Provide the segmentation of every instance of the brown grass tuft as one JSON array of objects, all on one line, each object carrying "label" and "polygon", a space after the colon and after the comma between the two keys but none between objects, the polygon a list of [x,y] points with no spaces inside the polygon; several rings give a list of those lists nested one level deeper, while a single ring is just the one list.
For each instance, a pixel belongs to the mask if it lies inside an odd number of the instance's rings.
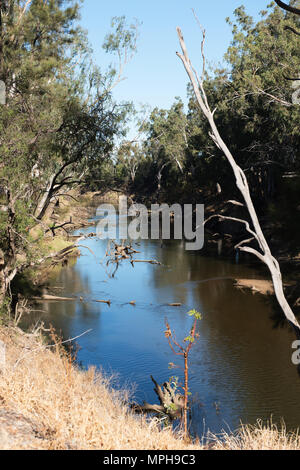
[{"label": "brown grass tuft", "polygon": [[254,427],[249,425],[246,426],[242,425],[236,434],[232,434],[224,433],[221,435],[216,436],[212,435],[209,436],[212,442],[214,442],[214,449],[219,450],[300,450],[300,437],[298,432],[294,433],[288,433],[283,422],[280,428],[271,421],[267,423],[265,423],[259,419]]}]

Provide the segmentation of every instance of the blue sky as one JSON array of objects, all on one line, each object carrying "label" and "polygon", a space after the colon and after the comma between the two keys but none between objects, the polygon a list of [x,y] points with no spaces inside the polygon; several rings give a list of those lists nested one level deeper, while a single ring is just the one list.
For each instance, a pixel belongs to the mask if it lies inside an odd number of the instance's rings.
[{"label": "blue sky", "polygon": [[244,3],[247,10],[255,19],[259,19],[259,12],[269,4],[270,0],[162,0],[85,0],[81,11],[82,17],[81,24],[88,32],[90,42],[94,50],[94,59],[99,65],[104,67],[113,58],[108,58],[101,48],[105,35],[110,29],[111,17],[125,15],[129,22],[136,18],[143,23],[141,27],[137,54],[126,70],[125,75],[128,79],[119,84],[114,93],[116,100],[130,100],[136,104],[145,103],[163,108],[170,107],[173,102],[175,96],[181,96],[185,101],[187,77],[180,62],[175,53],[178,48],[176,26],[180,26],[183,31],[191,57],[195,65],[200,65],[200,47],[201,35],[192,13],[191,8],[195,9],[201,23],[207,31],[206,48],[206,55],[209,62],[216,64],[220,61],[231,40],[231,28],[225,21],[225,17],[232,16],[233,10]]}]

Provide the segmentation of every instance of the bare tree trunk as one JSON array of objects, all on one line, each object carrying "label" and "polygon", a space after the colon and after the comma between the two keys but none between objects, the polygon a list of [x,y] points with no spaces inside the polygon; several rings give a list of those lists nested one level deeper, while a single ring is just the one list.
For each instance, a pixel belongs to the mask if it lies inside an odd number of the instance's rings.
[{"label": "bare tree trunk", "polygon": [[7,266],[7,267],[2,270],[0,270],[0,305],[2,305],[8,292],[9,292],[9,288],[10,284],[15,277],[17,273],[17,268],[15,268]]},{"label": "bare tree trunk", "polygon": [[49,205],[51,201],[53,184],[55,179],[56,174],[53,174],[50,179],[47,188],[44,193],[38,204],[34,214],[37,219],[40,220],[42,219],[44,214],[45,214],[46,210]]},{"label": "bare tree trunk", "polygon": [[[205,31],[203,31],[203,39],[201,48],[203,60],[203,71],[202,78],[200,79],[189,58],[187,50],[182,33],[180,28],[176,28],[182,50],[182,54],[177,52],[178,57],[182,60],[183,64],[191,82],[197,101],[211,128],[210,136],[218,148],[223,152],[232,168],[236,179],[236,184],[243,198],[249,213],[253,227],[252,229],[247,221],[235,219],[237,221],[244,223],[247,231],[251,234],[251,238],[245,240],[236,246],[241,251],[252,253],[268,266],[272,277],[276,297],[281,308],[287,319],[294,328],[298,336],[300,336],[300,326],[293,312],[286,299],[283,288],[282,277],[279,264],[272,254],[264,235],[257,216],[251,197],[248,182],[244,171],[239,167],[230,151],[220,135],[214,120],[214,114],[216,110],[211,111],[203,85],[205,70],[205,60],[204,51]],[[245,245],[254,239],[257,243],[259,248],[255,249]]]},{"label": "bare tree trunk", "polygon": [[6,205],[7,211],[7,218],[5,240],[7,246],[4,254],[1,249],[0,258],[0,304],[2,304],[4,300],[11,282],[15,277],[17,272],[17,268],[15,267],[16,261],[16,234],[13,228],[15,220],[15,200],[11,196],[10,189],[7,188],[6,193],[6,197],[7,201]]},{"label": "bare tree trunk", "polygon": [[6,292],[7,287],[6,284],[5,274],[3,269],[0,269],[0,307],[3,303],[5,298]]}]

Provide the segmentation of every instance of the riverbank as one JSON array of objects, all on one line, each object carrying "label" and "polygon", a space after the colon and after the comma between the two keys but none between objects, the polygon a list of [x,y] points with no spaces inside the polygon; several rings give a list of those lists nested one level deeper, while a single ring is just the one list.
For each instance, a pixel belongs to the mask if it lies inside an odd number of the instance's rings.
[{"label": "riverbank", "polygon": [[259,425],[255,427],[244,427],[236,435],[210,436],[210,444],[203,445],[200,441],[186,443],[179,434],[167,429],[160,430],[157,421],[135,416],[125,404],[129,399],[129,393],[125,391],[117,391],[113,388],[114,378],[106,377],[92,368],[87,371],[80,370],[61,346],[57,337],[50,347],[39,330],[27,335],[16,327],[0,327],[0,339],[6,347],[6,360],[1,360],[0,385],[1,394],[0,401],[0,449],[22,449],[65,450],[79,449],[102,450],[136,450],[140,449],[153,450],[256,450],[291,450],[300,449],[300,438],[295,435],[288,435],[284,429],[280,431],[276,427]]},{"label": "riverbank", "polygon": [[[31,297],[34,292],[38,295],[37,289],[43,290],[56,268],[72,262],[71,259],[79,256],[80,252],[76,245],[81,236],[73,236],[72,232],[94,225],[89,221],[94,216],[96,206],[104,202],[109,202],[113,204],[118,202],[119,193],[111,191],[103,193],[99,192],[89,192],[82,194],[77,189],[69,192],[66,196],[61,196],[56,204],[52,204],[48,211],[46,218],[30,232],[30,236],[37,242],[40,257],[45,259],[35,270],[28,270],[23,276],[25,283],[17,281],[17,291],[26,297]],[[19,290],[22,284],[26,285],[25,292]]]},{"label": "riverbank", "polygon": [[[68,338],[71,334],[75,335],[79,332],[85,331],[87,327],[91,328],[95,328],[94,337],[98,343],[101,343],[109,356],[109,361],[110,365],[114,354],[113,350],[116,349],[116,354],[119,355],[118,348],[117,346],[118,342],[115,342],[113,348],[109,350],[109,346],[105,342],[107,339],[107,330],[105,330],[105,324],[109,325],[110,331],[117,328],[122,331],[122,335],[128,338],[128,334],[126,328],[126,324],[131,325],[130,334],[132,337],[139,338],[142,336],[143,332],[141,327],[138,327],[135,334],[132,330],[132,325],[136,324],[140,325],[139,321],[139,316],[144,318],[142,319],[143,329],[147,323],[148,315],[141,315],[141,308],[145,310],[145,300],[147,297],[145,291],[145,285],[148,284],[146,279],[144,277],[143,292],[143,298],[139,299],[135,290],[129,294],[130,290],[126,290],[126,297],[122,299],[120,295],[117,300],[112,298],[112,303],[110,308],[106,310],[106,307],[102,309],[102,305],[98,310],[98,305],[86,304],[92,299],[102,298],[99,296],[98,298],[98,286],[95,291],[94,289],[87,289],[87,286],[91,287],[93,286],[89,283],[93,281],[93,274],[90,280],[88,275],[87,277],[87,272],[92,273],[93,271],[92,264],[93,266],[93,257],[88,263],[88,267],[82,277],[84,279],[84,283],[85,284],[81,285],[80,276],[76,277],[76,276],[71,275],[70,279],[72,285],[68,286],[68,277],[66,274],[70,271],[74,274],[73,270],[68,268],[62,271],[62,278],[54,284],[56,290],[54,290],[53,294],[57,293],[63,295],[65,299],[77,294],[77,301],[76,307],[77,315],[77,320],[80,320],[81,317],[83,321],[82,325],[79,323],[76,324],[76,329],[71,332],[63,329],[65,338]],[[200,276],[190,277],[183,276],[183,279],[178,278],[179,274],[183,272],[187,274],[191,272],[195,272],[197,261],[199,257],[197,256],[184,257],[180,256],[180,269],[178,272],[174,266],[174,272],[176,272],[176,286],[180,280],[184,283],[188,279],[191,281],[195,281],[199,280],[199,288],[201,288],[201,281],[211,277],[213,273],[223,273],[226,279],[222,289],[227,292],[230,288],[230,284],[229,280],[234,279],[240,275],[241,280],[247,280],[249,275],[249,280],[251,280],[251,286],[247,287],[253,287],[255,279],[251,279],[251,271],[249,274],[247,271],[243,272],[238,269],[238,265],[232,263],[233,269],[231,273],[231,266],[227,267],[223,267],[221,263],[219,267],[213,268],[212,273],[209,268],[209,258],[204,258],[202,264],[200,261],[200,265],[203,265],[204,270],[200,269]],[[281,438],[276,430],[264,429],[255,430],[256,436],[256,440],[251,441],[254,433],[249,431],[249,428],[245,428],[239,435],[237,442],[233,436],[228,436],[224,438],[225,443],[230,439],[231,444],[226,447],[231,448],[230,446],[245,446],[257,446],[257,448],[261,448],[258,446],[266,445],[266,448],[272,448],[272,445],[283,445],[278,443],[279,438],[283,443],[286,436],[284,432]],[[246,319],[246,326],[251,328],[251,321],[248,320],[252,318],[252,314],[257,311],[258,304],[255,300],[253,304],[251,300],[258,297],[254,296],[248,293],[240,293],[233,292],[233,298],[236,299],[236,297],[241,296],[248,295],[247,302],[242,300],[246,305],[249,301],[250,308],[244,312],[239,311],[236,317],[238,321],[234,320],[235,316],[235,311],[234,306],[230,302],[230,298],[228,299],[230,307],[226,315],[225,305],[227,305],[227,301],[225,301],[223,297],[221,303],[222,307],[217,310],[222,311],[222,315],[219,319],[218,323],[224,318],[233,319],[232,323],[237,324],[241,322],[241,319],[243,312]],[[49,298],[49,294],[44,294],[45,301],[47,301],[47,305],[45,310],[49,310],[49,322],[46,321],[46,324],[52,323],[55,318],[56,310],[58,316],[66,317],[71,324],[72,321],[72,316],[74,316],[74,308],[73,303],[63,302],[66,304],[62,306],[62,302],[53,309],[53,297]],[[178,250],[172,251],[174,250],[169,251],[170,247],[166,246],[161,248],[158,248],[155,243],[154,242],[153,247],[155,247],[156,253],[158,249],[160,250],[158,256],[156,255],[158,254],[152,255],[158,259],[163,259],[165,265],[176,265]],[[84,364],[93,364],[102,365],[108,370],[116,370],[119,372],[122,370],[119,366],[119,364],[113,368],[109,365],[110,369],[107,369],[103,355],[98,356],[102,359],[97,361],[97,351],[94,350],[91,355],[91,357],[88,357]],[[236,420],[234,424],[232,424],[231,429],[235,429],[242,418],[246,422],[254,422],[257,416],[264,416],[264,418],[269,417],[269,407],[267,413],[265,414],[258,409],[249,417],[244,416]],[[131,346],[129,339],[126,345],[126,357],[128,357],[128,361],[126,361],[125,368],[125,376],[128,377],[128,381],[134,382],[134,377],[132,380],[132,375],[130,375],[130,348]],[[9,420],[11,416],[20,416],[16,421],[24,424],[24,425],[32,422],[21,412],[19,415],[17,411],[9,410],[10,413],[8,419]],[[220,288],[222,288],[222,284],[218,284],[218,290],[217,292],[216,289],[210,290],[208,283],[207,288],[207,298],[211,299],[212,297],[214,300],[214,309],[217,305],[216,301],[218,291],[220,292]],[[180,292],[176,287],[176,292],[174,291],[175,295],[169,297],[170,291],[167,298],[162,299],[160,295],[160,302],[168,302],[172,300],[180,301],[185,304],[184,298],[181,298],[179,294]],[[97,251],[97,245],[101,245],[99,242],[94,244],[94,240],[92,239],[88,241],[82,243],[85,245],[89,245],[91,248],[97,257],[97,259],[101,259],[102,254]],[[123,304],[123,300],[132,300],[135,299],[135,307],[130,306],[127,311]],[[65,381],[61,380],[57,382],[60,389],[61,387],[61,393],[68,393],[68,389],[65,388],[64,382]],[[132,285],[138,286],[137,279],[133,278],[135,271],[132,271],[128,277],[128,280],[130,277]],[[147,351],[147,341],[146,337],[141,340],[142,346],[142,352]],[[40,373],[40,381],[43,377],[43,373],[45,376],[44,380],[51,380],[46,373],[42,369]],[[216,375],[218,383],[222,384],[222,373],[219,371]],[[133,366],[135,371],[137,367],[136,354],[134,350],[133,359]],[[99,273],[96,269],[96,275],[99,282],[107,284],[106,278],[104,276],[105,281],[103,281],[101,277],[99,279]],[[290,430],[294,427],[298,426],[298,422],[293,423],[292,427],[289,420],[287,416],[287,422]],[[223,442],[218,439],[214,441],[214,445],[221,447],[223,446]],[[102,334],[97,330],[98,318],[101,318],[101,326]],[[158,335],[163,322],[163,319],[162,322],[158,322],[155,328],[155,331],[158,331]],[[176,310],[172,323],[174,322],[176,329],[176,319],[181,316],[179,315]],[[83,232],[88,238],[90,231],[94,230],[92,227],[89,229],[83,230]],[[85,261],[84,256],[77,261],[77,267],[81,265]],[[55,410],[56,415],[64,416],[65,411],[61,411],[58,409]],[[83,313],[88,312],[89,316],[88,327],[86,321],[86,315],[81,316],[80,312]],[[242,340],[241,343],[247,344],[251,344],[253,335],[249,334],[249,338],[251,339],[250,343],[248,343],[248,340]],[[74,398],[75,402],[72,401],[70,406],[67,401],[68,407],[73,406],[77,407],[77,398]],[[222,408],[222,413],[226,411],[226,406],[221,396]],[[207,377],[207,370],[203,370],[198,376]],[[119,279],[114,279],[113,284],[114,284],[113,289],[118,289],[117,283]],[[157,305],[155,309],[153,309],[157,312],[162,310],[162,305]],[[227,410],[230,410],[234,408],[234,404],[229,403],[227,406]],[[205,303],[205,296],[203,291],[201,291],[201,300]],[[32,346],[33,350],[36,349],[41,350],[40,346],[38,344]],[[155,356],[155,352],[151,350],[151,364]],[[199,298],[192,301],[192,305],[198,305]],[[174,278],[172,278],[171,272],[169,280],[171,285],[174,283]],[[244,392],[250,390],[248,382],[244,388]],[[145,364],[144,359],[142,362],[143,374],[145,374]],[[233,336],[234,338],[234,343],[238,339],[239,335],[235,333]],[[240,389],[236,394],[243,397],[243,391]],[[85,352],[88,349],[86,344],[84,345],[80,344]],[[225,331],[222,327],[222,335],[225,336],[226,334],[226,324],[225,327]],[[46,408],[42,401],[39,405],[42,409]],[[138,278],[142,277],[141,276],[141,269],[137,270],[138,274]],[[34,423],[33,429],[39,429],[38,424]],[[215,432],[220,432],[221,428],[214,427]],[[61,330],[59,322],[57,325],[56,323],[57,331]],[[202,395],[206,393],[201,386],[200,391]],[[234,383],[234,376],[233,380],[229,379],[227,380],[232,383],[235,390]],[[40,393],[44,396],[49,392],[44,390],[44,391]],[[210,404],[206,403],[206,408],[209,414],[209,408]],[[142,402],[143,398],[139,397],[137,399],[140,404]],[[81,362],[81,352],[79,352],[79,356],[78,361]],[[214,362],[216,356],[214,351],[212,356]],[[65,423],[67,428],[70,424],[74,428],[74,423],[69,424]],[[163,284],[163,280],[161,276],[159,285]],[[124,287],[124,279],[121,278],[120,281]],[[30,324],[37,324],[34,318]],[[216,344],[218,343],[218,338],[213,337]],[[254,354],[249,351],[247,347],[247,355]],[[204,357],[203,352],[198,353],[200,357]],[[3,413],[5,414],[7,410],[7,407],[3,408]],[[171,311],[172,310],[168,309],[168,315],[172,315]],[[257,348],[259,349],[260,345],[259,341],[257,341]],[[270,371],[266,362],[265,369]],[[203,431],[202,429],[197,432],[201,435]],[[151,329],[146,327],[146,330],[150,333]],[[35,359],[32,363],[36,369]],[[213,326],[213,331],[216,331],[215,325],[211,325]],[[161,370],[161,363],[157,369],[157,370]],[[69,445],[68,441],[61,445]],[[111,297],[109,293],[106,298],[110,299]],[[22,390],[27,389],[22,384]],[[107,414],[108,420],[111,419],[109,414]],[[264,319],[268,315],[261,315]],[[55,363],[56,359],[51,359],[52,362]],[[121,406],[123,406],[123,399],[121,399]],[[103,290],[104,288],[106,292],[106,286],[103,285]],[[31,351],[30,344],[27,348]],[[78,384],[76,378],[74,383]],[[122,395],[126,397],[125,391]],[[33,401],[35,404],[35,397],[33,397]],[[122,321],[123,317],[125,320],[123,324]],[[26,375],[26,368],[23,373]],[[228,377],[228,370],[225,376]],[[274,358],[272,356],[272,362],[274,362]],[[255,377],[257,370],[255,367]],[[257,324],[255,319],[252,321]],[[143,424],[147,425],[146,420]],[[70,369],[70,360],[68,366]],[[256,327],[261,330],[260,326]],[[150,334],[146,335],[151,338]],[[228,276],[226,276],[227,272],[228,268]],[[215,284],[211,284],[212,288]],[[109,288],[107,292],[111,292]],[[37,309],[41,309],[40,305]],[[95,317],[95,321],[91,320]],[[216,361],[217,362],[222,363],[222,361]],[[208,379],[210,377],[208,371]],[[111,393],[115,393],[113,389]],[[200,418],[197,422],[201,422]],[[273,444],[271,444],[271,440],[273,440]],[[109,342],[112,342],[110,337]],[[30,351],[29,355],[33,354]],[[260,358],[265,356],[260,355]],[[241,359],[240,363],[244,362]],[[99,378],[100,382],[103,379]],[[116,414],[120,413],[117,410]],[[168,286],[168,280],[166,279],[164,280],[167,281]],[[137,288],[138,291],[142,289]],[[268,325],[268,332],[269,330],[269,323]],[[101,405],[97,402],[99,407]],[[248,403],[244,405],[247,407]],[[133,416],[134,419],[138,419],[137,418]],[[208,307],[204,310],[207,311]],[[71,263],[70,259],[68,263]],[[74,286],[77,288],[74,290]],[[61,290],[62,288],[67,290]],[[120,288],[118,292],[121,292]],[[64,300],[62,297],[60,300]],[[165,377],[169,377],[166,374]],[[39,385],[37,382],[37,388]],[[55,385],[53,382],[53,388]],[[55,400],[55,396],[52,398]],[[99,413],[102,413],[101,409]],[[243,439],[246,439],[245,443]],[[81,445],[81,442],[77,445]],[[80,448],[79,446],[74,448]],[[43,322],[45,319],[43,317]],[[206,353],[207,348],[205,348]],[[226,362],[228,363],[228,358]],[[264,400],[261,398],[262,402]],[[273,413],[274,408],[272,408]],[[280,413],[282,412],[280,408]],[[132,416],[129,411],[130,416]],[[225,271],[222,269],[225,268]],[[243,331],[243,328],[240,329]],[[276,380],[273,381],[276,383]],[[84,400],[84,397],[81,398]],[[241,436],[244,435],[244,438]],[[107,382],[104,380],[106,384]],[[91,243],[92,245],[88,244]],[[217,365],[213,366],[216,367]],[[1,419],[1,412],[0,417]],[[258,275],[259,278],[259,272]],[[227,333],[228,336],[228,330]]]}]

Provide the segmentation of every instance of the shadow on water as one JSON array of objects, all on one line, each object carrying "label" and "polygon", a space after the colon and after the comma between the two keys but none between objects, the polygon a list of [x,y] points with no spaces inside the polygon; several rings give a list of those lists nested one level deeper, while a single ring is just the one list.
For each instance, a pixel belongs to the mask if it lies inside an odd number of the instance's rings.
[{"label": "shadow on water", "polygon": [[[177,361],[170,350],[164,335],[164,320],[166,316],[181,341],[191,327],[191,320],[185,313],[194,307],[204,315],[198,327],[199,339],[192,350],[190,358],[190,386],[193,397],[192,416],[192,432],[200,434],[209,429],[217,433],[223,429],[235,430],[241,422],[254,423],[257,418],[268,419],[272,416],[275,423],[284,418],[289,429],[298,427],[300,420],[300,383],[291,360],[292,351],[291,346],[295,336],[289,328],[280,328],[274,320],[275,311],[272,304],[260,295],[234,288],[234,278],[261,278],[261,271],[246,266],[185,251],[184,243],[175,241],[166,242],[142,241],[137,256],[141,259],[156,259],[163,263],[161,267],[140,263],[133,268],[129,262],[121,264],[114,279],[110,279],[99,262],[104,256],[108,242],[96,239],[89,239],[84,242],[96,254],[96,258],[83,248],[81,256],[74,266],[65,267],[50,284],[50,289],[62,296],[76,296],[77,300],[70,302],[44,302],[37,307],[44,312],[33,314],[29,322],[34,323],[39,319],[52,324],[68,339],[92,328],[91,333],[79,339],[78,361],[86,367],[95,365],[109,373],[117,372],[119,386],[135,383],[135,400],[154,403],[156,399],[149,375],[153,375],[160,384],[173,375],[181,375],[181,370],[170,371],[167,364]],[[101,299],[110,300],[111,306],[94,302]],[[176,302],[183,306],[174,308],[167,305]],[[85,233],[95,231],[95,227],[90,227]]]}]

